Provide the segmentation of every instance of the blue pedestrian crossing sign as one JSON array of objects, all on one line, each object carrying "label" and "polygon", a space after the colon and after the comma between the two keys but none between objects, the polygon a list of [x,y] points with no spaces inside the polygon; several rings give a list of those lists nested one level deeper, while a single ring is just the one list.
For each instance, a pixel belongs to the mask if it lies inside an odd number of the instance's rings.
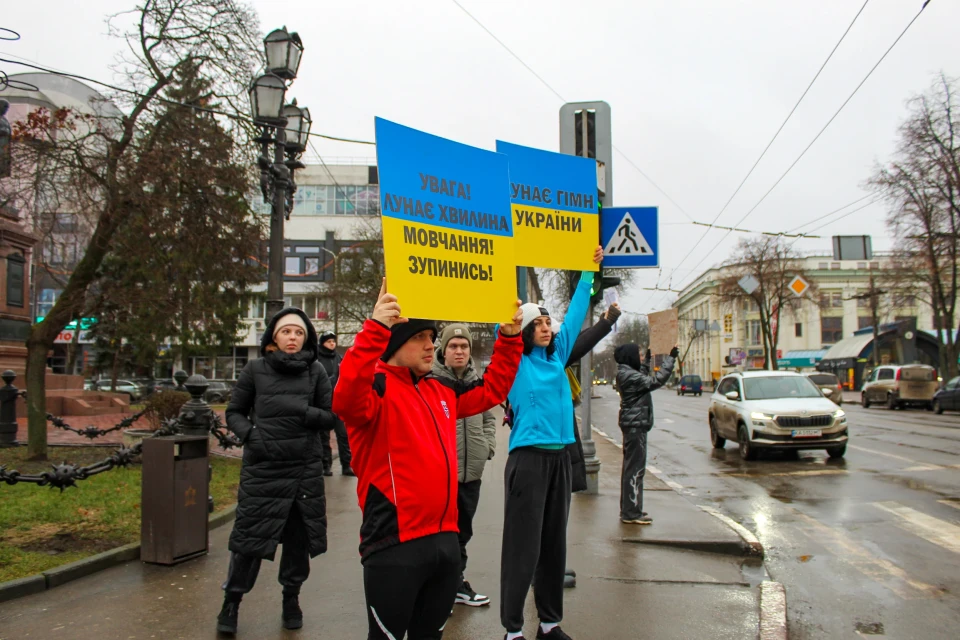
[{"label": "blue pedestrian crossing sign", "polygon": [[658,207],[604,207],[601,211],[601,244],[604,250],[603,267],[629,268],[660,267],[658,250],[659,240]]}]

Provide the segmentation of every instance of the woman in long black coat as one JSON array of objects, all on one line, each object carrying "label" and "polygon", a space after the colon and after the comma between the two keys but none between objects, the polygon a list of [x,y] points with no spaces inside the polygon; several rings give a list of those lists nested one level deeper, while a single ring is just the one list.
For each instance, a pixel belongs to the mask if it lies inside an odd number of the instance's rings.
[{"label": "woman in long black coat", "polygon": [[218,631],[236,634],[239,604],[244,594],[250,591],[255,583],[262,559],[274,560],[278,543],[283,545],[278,579],[283,588],[282,620],[284,628],[295,629],[302,627],[302,614],[298,601],[300,587],[309,575],[309,559],[326,551],[326,522],[321,431],[332,428],[335,418],[331,410],[332,388],[325,370],[317,360],[319,348],[316,331],[307,316],[300,309],[288,308],[275,315],[266,329],[261,342],[261,358],[249,361],[239,377],[226,412],[228,426],[244,444],[236,519],[229,543],[231,557],[227,580],[224,584],[225,598],[218,620]]}]

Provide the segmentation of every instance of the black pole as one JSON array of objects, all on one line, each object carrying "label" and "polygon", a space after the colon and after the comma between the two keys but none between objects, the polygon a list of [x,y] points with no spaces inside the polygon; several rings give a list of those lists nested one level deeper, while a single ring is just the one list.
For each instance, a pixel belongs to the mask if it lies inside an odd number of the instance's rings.
[{"label": "black pole", "polygon": [[19,393],[18,389],[12,385],[17,375],[11,370],[7,370],[2,373],[2,379],[5,384],[0,390],[0,447],[9,447],[19,445],[16,439],[18,427],[16,413],[16,404]]},{"label": "black pole", "polygon": [[[266,320],[270,319],[284,307],[283,290],[284,258],[284,222],[286,211],[286,203],[291,173],[284,162],[285,122],[282,126],[265,128],[263,138],[274,144],[274,160],[269,169],[271,184],[272,205],[269,247],[268,278],[266,310]],[[275,137],[270,137],[271,128]]]}]

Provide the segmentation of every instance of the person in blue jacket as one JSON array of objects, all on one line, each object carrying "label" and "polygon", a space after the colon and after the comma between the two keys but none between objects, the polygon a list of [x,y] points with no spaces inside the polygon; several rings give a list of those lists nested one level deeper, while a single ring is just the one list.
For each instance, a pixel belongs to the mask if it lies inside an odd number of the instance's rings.
[{"label": "person in blue jacket", "polygon": [[[559,333],[553,334],[549,312],[542,306],[530,303],[521,306],[524,352],[516,378],[507,398],[514,416],[505,471],[505,514],[502,542],[501,582],[501,622],[506,631],[506,640],[522,639],[524,605],[531,583],[534,588],[536,606],[540,622],[536,637],[551,640],[570,640],[559,626],[563,612],[563,590],[566,553],[566,532],[572,488],[571,462],[565,446],[575,442],[573,402],[565,367],[588,310],[594,272],[583,272]],[[603,256],[602,246],[594,251],[594,262],[599,264]]]}]

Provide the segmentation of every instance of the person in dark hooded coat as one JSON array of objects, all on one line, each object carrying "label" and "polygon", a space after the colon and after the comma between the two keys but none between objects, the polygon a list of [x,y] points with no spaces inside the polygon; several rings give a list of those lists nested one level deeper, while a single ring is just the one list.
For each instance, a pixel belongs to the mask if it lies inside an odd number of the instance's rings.
[{"label": "person in dark hooded coat", "polygon": [[[337,337],[335,333],[327,331],[320,335],[319,342],[319,361],[324,368],[331,382],[331,387],[335,389],[339,377],[340,363],[343,359],[336,350],[337,344]],[[342,474],[346,476],[356,476],[351,466],[351,453],[347,433],[344,423],[338,418],[333,427],[336,438]],[[330,430],[321,431],[321,442],[323,449],[324,476],[332,476],[332,449],[330,445]]]},{"label": "person in dark hooded coat", "polygon": [[278,543],[283,545],[278,579],[283,588],[282,622],[286,629],[302,627],[302,614],[298,601],[300,586],[309,577],[309,559],[326,551],[326,513],[320,433],[333,427],[335,417],[331,410],[332,388],[324,367],[317,361],[318,347],[317,334],[308,317],[300,309],[288,308],[276,314],[267,327],[261,341],[261,358],[250,361],[241,372],[226,411],[227,425],[244,444],[236,518],[229,542],[231,556],[227,579],[223,586],[225,599],[218,621],[218,631],[236,634],[239,605],[242,597],[254,587],[262,559],[274,560]]},{"label": "person in dark hooded coat", "polygon": [[647,351],[646,363],[641,361],[639,346],[633,342],[616,347],[613,356],[618,365],[617,382],[621,403],[619,422],[623,438],[623,463],[621,477],[620,516],[622,523],[648,525],[653,521],[643,510],[643,483],[646,469],[647,447],[647,437],[654,424],[652,392],[662,386],[669,379],[679,352],[676,345],[663,361],[659,370],[651,376],[651,352]]}]

